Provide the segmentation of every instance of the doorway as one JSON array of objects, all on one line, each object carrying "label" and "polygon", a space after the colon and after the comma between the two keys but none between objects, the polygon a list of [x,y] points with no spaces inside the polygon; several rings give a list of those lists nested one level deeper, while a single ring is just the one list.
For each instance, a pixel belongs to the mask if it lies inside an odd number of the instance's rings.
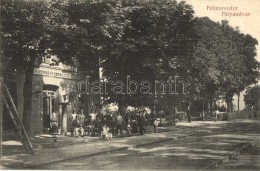
[{"label": "doorway", "polygon": [[46,128],[50,128],[50,117],[52,112],[54,112],[55,101],[55,97],[51,96],[46,96],[48,97],[43,97],[43,127]]},{"label": "doorway", "polygon": [[57,100],[58,96],[58,86],[54,85],[44,85],[43,88],[43,109],[42,107],[43,113],[43,120],[42,125],[43,123],[43,129],[47,131],[50,127],[50,117],[53,112],[56,112],[57,114],[58,104]]}]

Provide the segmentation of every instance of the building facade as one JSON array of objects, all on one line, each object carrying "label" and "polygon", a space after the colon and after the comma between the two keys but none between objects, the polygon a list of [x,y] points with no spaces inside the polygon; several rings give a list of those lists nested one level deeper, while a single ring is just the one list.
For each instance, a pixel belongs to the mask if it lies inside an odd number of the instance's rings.
[{"label": "building facade", "polygon": [[[32,107],[30,128],[29,132],[31,135],[48,133],[50,128],[50,117],[51,113],[55,112],[58,117],[58,134],[65,134],[70,129],[69,122],[69,116],[74,108],[77,112],[81,109],[83,109],[86,116],[89,113],[91,109],[98,109],[100,101],[98,95],[92,95],[80,94],[78,91],[78,82],[86,79],[86,74],[78,74],[77,68],[59,63],[52,63],[54,57],[49,58],[43,57],[39,64],[35,65],[33,79],[32,83],[33,87],[32,92]],[[11,89],[12,89],[12,95],[21,119],[22,120],[23,116],[24,98],[23,93],[25,76],[23,72],[15,74],[15,83],[9,83],[9,85],[13,85]],[[12,124],[5,111],[5,129],[12,129]],[[98,73],[98,67],[96,72]]]}]

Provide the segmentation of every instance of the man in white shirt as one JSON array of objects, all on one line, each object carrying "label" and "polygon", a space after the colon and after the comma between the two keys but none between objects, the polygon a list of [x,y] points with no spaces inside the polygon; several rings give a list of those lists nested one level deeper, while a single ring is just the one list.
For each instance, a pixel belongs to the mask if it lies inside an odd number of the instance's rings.
[{"label": "man in white shirt", "polygon": [[94,113],[92,109],[90,115],[89,113],[90,119],[91,123],[92,122],[96,120],[97,113]]},{"label": "man in white shirt", "polygon": [[122,132],[123,120],[122,116],[118,113],[117,117],[116,118],[116,135],[118,135],[118,130],[120,130],[120,133],[122,137]]},{"label": "man in white shirt", "polygon": [[85,117],[83,109],[81,109],[81,112],[78,116],[80,127],[79,128],[81,135],[81,137],[83,137],[84,131],[84,127]]},{"label": "man in white shirt", "polygon": [[76,111],[77,110],[73,109],[72,113],[69,118],[71,126],[71,136],[75,135],[74,134],[74,130],[76,125],[75,126],[75,121],[77,116]]}]

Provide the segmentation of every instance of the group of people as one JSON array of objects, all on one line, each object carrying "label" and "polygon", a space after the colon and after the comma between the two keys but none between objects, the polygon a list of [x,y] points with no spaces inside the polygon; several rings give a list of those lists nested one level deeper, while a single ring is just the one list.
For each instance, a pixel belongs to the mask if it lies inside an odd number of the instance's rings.
[{"label": "group of people", "polygon": [[[142,135],[146,133],[147,125],[147,117],[146,113],[142,112],[132,113],[127,113],[124,120],[122,116],[119,112],[113,112],[111,113],[107,112],[103,115],[98,112],[91,111],[88,115],[85,115],[83,109],[78,112],[74,109],[69,117],[70,123],[71,136],[76,136],[76,137],[88,135],[89,136],[99,136],[102,138],[109,139],[120,134],[122,137],[124,128],[129,136],[135,133]],[[50,118],[50,134],[57,132],[58,126],[58,118],[55,112],[53,112]],[[160,121],[155,116],[152,122],[154,129],[155,134]]]},{"label": "group of people", "polygon": [[145,113],[143,112],[137,112],[139,113],[127,114],[126,116],[127,132],[131,132],[129,134],[131,135],[133,133],[137,133],[141,135],[144,135],[142,134],[146,133],[147,127],[147,118]]},{"label": "group of people", "polygon": [[70,115],[69,119],[71,123],[71,135],[76,135],[78,137],[80,133],[81,137],[82,135],[83,137],[84,131],[85,115],[84,114],[82,109],[78,115],[76,112],[76,110],[73,110],[72,114]]},{"label": "group of people", "polygon": [[[111,116],[112,115],[104,115],[104,116],[98,112],[94,112],[92,109],[89,115],[84,115],[82,108],[79,114],[77,114],[75,109],[73,111],[70,117],[69,117],[71,125],[71,135],[74,136],[79,137],[79,135],[83,137],[84,135],[95,136],[105,136],[106,138],[118,135],[118,131],[122,136],[123,124],[123,120],[122,116],[118,113]],[[110,132],[112,136],[107,136],[110,135]]]},{"label": "group of people", "polygon": [[122,115],[118,112],[113,112],[111,113],[107,112],[104,115],[98,112],[91,111],[88,115],[84,115],[82,108],[79,113],[78,115],[74,109],[73,111],[70,117],[69,117],[71,125],[71,135],[76,137],[88,135],[89,136],[100,136],[100,138],[110,139],[111,138],[120,134],[122,137],[124,128],[129,136],[131,136],[133,132],[134,133],[138,133],[142,135],[147,132],[146,131],[147,124],[146,123],[146,115],[143,113],[136,113],[132,115],[128,114],[126,115],[125,120],[123,119]]}]

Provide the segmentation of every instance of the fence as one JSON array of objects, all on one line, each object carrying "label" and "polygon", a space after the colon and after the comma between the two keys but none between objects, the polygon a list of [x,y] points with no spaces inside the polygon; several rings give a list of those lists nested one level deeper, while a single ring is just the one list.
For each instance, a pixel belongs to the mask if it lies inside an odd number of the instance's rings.
[{"label": "fence", "polygon": [[226,119],[224,115],[223,120],[229,120],[244,119],[251,119],[256,118],[256,112],[253,110],[245,110],[241,111],[239,111],[231,112],[226,114],[226,116],[227,114]]}]

